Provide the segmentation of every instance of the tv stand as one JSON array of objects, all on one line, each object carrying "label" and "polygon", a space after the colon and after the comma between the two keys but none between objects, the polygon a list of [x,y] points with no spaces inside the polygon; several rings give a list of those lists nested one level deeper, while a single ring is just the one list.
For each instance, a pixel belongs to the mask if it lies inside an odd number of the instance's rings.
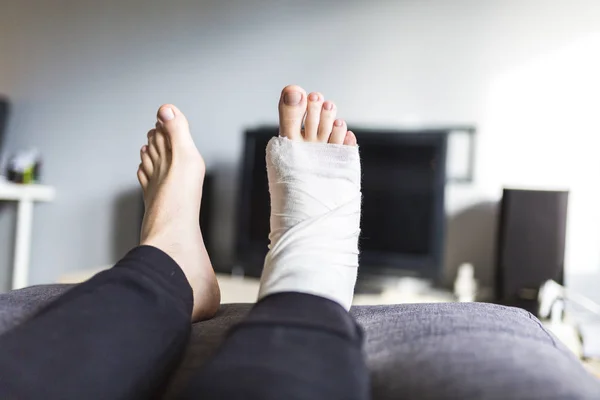
[{"label": "tv stand", "polygon": [[455,296],[450,292],[432,287],[432,280],[410,276],[402,276],[366,275],[359,275],[355,289],[355,299],[353,304],[367,305],[384,304],[415,303],[424,303],[451,302],[456,301]]},{"label": "tv stand", "polygon": [[356,283],[355,289],[354,291],[355,295],[363,295],[361,294],[370,295],[379,295],[384,292],[385,288],[381,281],[368,278],[363,278],[359,276]]}]

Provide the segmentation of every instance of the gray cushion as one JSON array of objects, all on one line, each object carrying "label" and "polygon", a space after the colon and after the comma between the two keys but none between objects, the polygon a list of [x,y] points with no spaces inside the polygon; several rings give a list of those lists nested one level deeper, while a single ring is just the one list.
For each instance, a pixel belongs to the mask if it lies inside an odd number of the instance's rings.
[{"label": "gray cushion", "polygon": [[[574,356],[540,325],[538,320],[523,310],[482,303],[444,303],[353,307],[351,311],[366,333],[364,350],[371,373],[374,399],[430,399],[447,398],[470,399],[600,399],[600,382],[587,373]],[[172,399],[195,369],[202,365],[218,346],[229,327],[241,320],[250,308],[250,304],[231,304],[222,306],[217,316],[211,320],[194,324],[189,347],[178,371],[173,378],[167,397]],[[70,285],[48,285],[28,288],[0,295],[0,333],[20,322],[38,308],[67,290]]]}]

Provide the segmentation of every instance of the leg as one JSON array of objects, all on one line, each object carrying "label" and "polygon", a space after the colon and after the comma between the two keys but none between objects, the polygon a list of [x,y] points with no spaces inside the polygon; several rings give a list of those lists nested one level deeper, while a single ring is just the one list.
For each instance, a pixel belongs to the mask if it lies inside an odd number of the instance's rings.
[{"label": "leg", "polygon": [[202,398],[235,400],[240,399],[272,400],[289,399],[333,400],[338,399],[350,400],[368,399],[370,395],[369,374],[362,355],[362,332],[347,312],[339,304],[324,298],[307,294],[287,292],[270,295],[259,301],[245,320],[231,331],[216,356],[194,376],[183,398],[188,399]]},{"label": "leg", "polygon": [[162,387],[186,346],[191,320],[207,319],[215,313],[219,303],[219,291],[202,239],[198,223],[204,165],[193,143],[184,116],[173,106],[163,106],[159,111],[159,122],[149,135],[149,144],[142,149],[142,164],[137,174],[143,189],[146,208],[142,230],[141,246],[133,250],[113,268],[72,289],[29,320],[0,336],[0,398],[92,399],[147,398],[155,396]]},{"label": "leg", "polygon": [[133,250],[111,269],[72,289],[29,320],[0,336],[0,398],[97,399],[142,397],[160,389],[173,366],[177,363],[188,339],[193,301],[191,288],[180,268],[168,255],[154,247],[143,246]]},{"label": "leg", "polygon": [[[355,136],[347,130],[344,120],[335,120],[335,105],[316,92],[309,96],[300,88],[292,86],[284,89],[280,106],[281,134],[284,138],[274,139],[266,150],[271,198],[271,243],[261,281],[260,299],[245,321],[231,331],[219,352],[192,380],[184,398],[255,399],[368,399],[370,395],[369,374],[362,355],[362,332],[347,311],[351,304],[358,263],[358,238],[360,215],[360,170]],[[305,130],[300,130],[306,111]]]}]

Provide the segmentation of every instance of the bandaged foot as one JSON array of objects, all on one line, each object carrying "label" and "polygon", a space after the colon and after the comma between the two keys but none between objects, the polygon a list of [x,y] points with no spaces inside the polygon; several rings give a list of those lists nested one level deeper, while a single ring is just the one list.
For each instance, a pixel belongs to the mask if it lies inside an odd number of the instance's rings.
[{"label": "bandaged foot", "polygon": [[307,96],[304,90],[296,86],[288,86],[283,90],[279,107],[280,117],[280,137],[271,139],[267,147],[267,166],[271,199],[271,225],[270,244],[261,279],[259,298],[282,292],[298,292],[316,295],[335,301],[347,309],[351,307],[358,266],[358,238],[360,229],[361,179],[359,154],[354,134],[348,130],[345,121],[336,118],[336,107],[331,101],[324,101],[322,94],[312,93]]}]

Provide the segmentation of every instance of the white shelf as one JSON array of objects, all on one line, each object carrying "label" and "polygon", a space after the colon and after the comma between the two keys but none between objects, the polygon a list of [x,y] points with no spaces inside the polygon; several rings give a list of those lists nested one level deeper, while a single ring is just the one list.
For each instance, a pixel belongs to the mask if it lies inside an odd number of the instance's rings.
[{"label": "white shelf", "polygon": [[0,176],[0,201],[13,201],[17,202],[17,219],[15,237],[15,247],[12,276],[12,289],[19,289],[27,286],[28,282],[33,216],[34,202],[48,202],[53,200],[56,194],[54,188],[49,186],[34,184],[17,184],[7,181]]},{"label": "white shelf", "polygon": [[52,201],[55,197],[56,193],[54,188],[50,186],[35,184],[17,184],[3,180],[0,180],[0,200],[20,201],[21,200],[40,201],[45,202]]}]

